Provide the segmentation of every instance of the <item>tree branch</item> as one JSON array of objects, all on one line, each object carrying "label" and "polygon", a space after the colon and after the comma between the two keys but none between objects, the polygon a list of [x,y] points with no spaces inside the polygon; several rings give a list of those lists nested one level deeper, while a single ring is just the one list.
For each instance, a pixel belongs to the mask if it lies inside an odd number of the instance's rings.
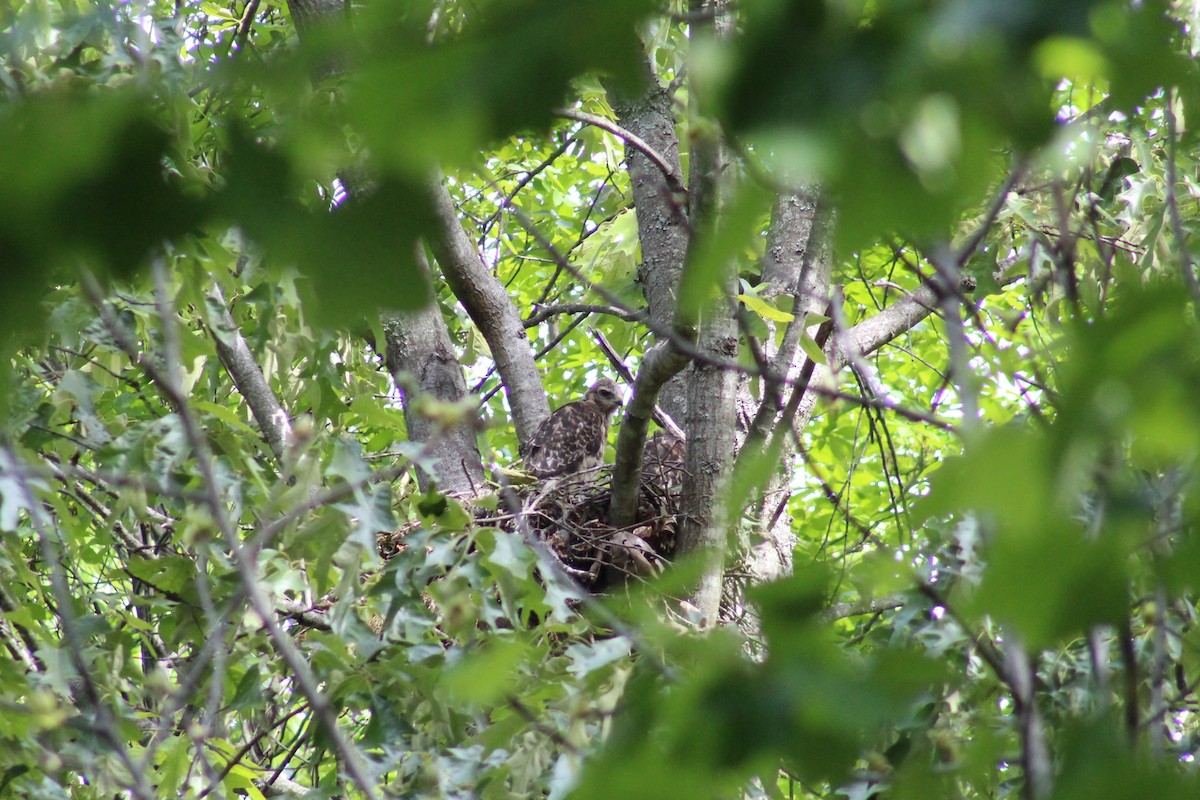
[{"label": "tree branch", "polygon": [[669,340],[652,347],[644,356],[634,382],[632,395],[626,409],[617,442],[608,518],[611,525],[619,528],[628,526],[634,522],[641,479],[643,451],[650,419],[653,417],[658,396],[665,383],[689,363],[689,358],[674,347]]},{"label": "tree branch", "polygon": [[580,111],[569,109],[560,109],[555,112],[560,116],[582,122],[602,129],[616,136],[645,156],[664,176],[671,191],[681,194],[686,194],[687,190],[679,170],[679,165],[670,161],[647,142],[635,133],[602,117]]},{"label": "tree branch", "polygon": [[541,307],[523,321],[524,327],[528,328],[533,327],[556,315],[573,314],[591,314],[596,313],[614,316],[626,321],[636,322],[643,321],[645,317],[644,312],[607,305],[580,303],[564,303]]},{"label": "tree branch", "polygon": [[277,462],[282,464],[287,447],[292,437],[292,427],[289,416],[270,387],[261,369],[255,360],[242,333],[230,315],[223,292],[219,286],[214,285],[205,295],[209,321],[208,327],[213,339],[218,356],[230,375],[236,388],[246,401]]},{"label": "tree branch", "polygon": [[429,180],[438,227],[430,245],[449,286],[485,339],[506,389],[506,395],[519,442],[524,445],[550,412],[546,396],[519,313],[503,287],[489,271],[463,229],[448,191],[439,178]]},{"label": "tree branch", "polygon": [[[935,275],[920,286],[878,313],[850,328],[844,339],[852,343],[860,355],[868,354],[910,329],[939,308],[943,292],[949,290],[958,295],[975,291],[975,281],[972,277],[959,275],[957,281],[951,275],[949,285]],[[961,270],[980,246],[1013,189],[1025,172],[1025,161],[1018,161],[997,191],[976,231],[948,258],[957,266],[952,272]],[[839,348],[831,353],[831,367],[835,369],[847,363],[847,354]]]},{"label": "tree branch", "polygon": [[903,607],[907,599],[902,595],[886,595],[886,596],[853,602],[835,603],[823,611],[819,616],[820,621],[825,624],[849,617],[885,611]]}]

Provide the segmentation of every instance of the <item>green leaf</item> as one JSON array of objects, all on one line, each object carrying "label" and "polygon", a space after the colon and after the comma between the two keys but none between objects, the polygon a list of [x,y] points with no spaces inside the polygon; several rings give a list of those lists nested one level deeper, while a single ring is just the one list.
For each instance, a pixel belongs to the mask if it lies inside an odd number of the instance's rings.
[{"label": "green leaf", "polygon": [[711,229],[697,232],[695,245],[689,252],[687,265],[680,280],[679,297],[676,313],[676,324],[686,326],[694,325],[701,315],[720,295],[721,287],[736,265],[739,255],[745,251],[747,244],[768,214],[772,198],[758,186],[743,185]]},{"label": "green leaf", "polygon": [[488,561],[522,580],[528,580],[537,557],[521,539],[519,534],[492,529],[484,529],[479,532],[479,542],[487,554]]},{"label": "green leaf", "polygon": [[[231,135],[227,187],[218,200],[223,213],[284,263],[294,265],[312,280],[312,308],[325,323],[357,323],[362,316],[383,309],[416,309],[429,302],[428,279],[415,257],[417,242],[434,230],[435,220],[428,191],[422,182],[397,176],[383,176],[334,211],[304,209],[293,197],[297,180],[285,155],[249,141],[243,133]],[[353,265],[353,280],[347,280],[347,265]]]},{"label": "green leaf", "polygon": [[258,664],[251,664],[240,679],[234,692],[234,696],[229,702],[231,708],[251,708],[261,706],[263,699],[261,688],[261,678]]},{"label": "green leaf", "polygon": [[748,294],[739,294],[737,297],[750,309],[763,318],[777,322],[790,322],[795,318],[792,314],[780,310],[769,304],[756,296]]},{"label": "green leaf", "polygon": [[523,640],[515,639],[494,639],[479,649],[464,656],[462,660],[447,670],[443,675],[442,684],[447,692],[458,701],[483,706],[494,705],[512,691],[516,671],[525,656],[528,646]]},{"label": "green leaf", "polygon": [[1125,565],[1126,554],[1111,540],[1086,541],[1075,531],[1064,527],[1044,530],[1036,538],[1001,529],[985,552],[990,565],[969,607],[976,616],[989,615],[1004,623],[1011,624],[1026,645],[1035,650],[1080,636],[1096,625],[1116,625],[1126,616],[1128,608],[1128,577]]},{"label": "green leaf", "polygon": [[544,128],[552,119],[552,110],[563,102],[570,79],[592,70],[610,74],[628,91],[636,90],[644,79],[636,27],[652,7],[643,0],[613,0],[603,2],[525,0],[489,6],[472,15],[461,34],[430,46],[424,20],[414,25],[408,19],[397,25],[392,11],[366,9],[366,30],[376,37],[358,56],[359,62],[349,89],[346,107],[347,116],[364,135],[371,154],[406,174],[422,176],[435,161],[473,162],[484,145],[521,130]]},{"label": "green leaf", "polygon": [[148,98],[134,91],[106,92],[93,96],[63,90],[37,93],[10,107],[0,130],[0,173],[10,177],[8,188],[0,202],[0,251],[5,253],[0,269],[7,290],[0,297],[0,336],[42,322],[40,301],[49,284],[50,273],[68,264],[91,263],[127,277],[144,264],[151,251],[200,223],[206,216],[206,204],[184,189],[162,166],[169,157],[169,137],[153,116]]}]

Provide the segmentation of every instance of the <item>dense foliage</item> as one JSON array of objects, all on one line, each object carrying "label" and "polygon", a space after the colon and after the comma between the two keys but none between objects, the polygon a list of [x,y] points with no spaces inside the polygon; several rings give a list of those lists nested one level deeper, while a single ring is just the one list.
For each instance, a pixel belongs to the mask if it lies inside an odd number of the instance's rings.
[{"label": "dense foliage", "polygon": [[[1111,798],[1195,796],[1200,636],[1197,453],[1200,448],[1200,285],[1190,238],[1200,230],[1200,98],[1194,6],[1165,0],[747,0],[737,3],[443,0],[402,4],[317,2],[61,3],[19,0],[0,10],[0,275],[0,796],[76,798],[225,796]],[[670,340],[699,364],[740,376],[728,410],[744,446],[707,508],[724,512],[725,624],[709,631],[686,598],[705,566],[691,559],[598,597],[583,593],[514,512],[518,396],[449,262],[441,188],[449,188],[453,221],[516,311],[552,407],[612,369],[605,348],[636,373],[656,341]],[[660,234],[683,219],[687,249],[673,325],[647,311],[649,223],[626,121],[652,96],[666,97],[680,156],[662,170]],[[780,196],[814,199],[829,240],[808,242],[833,288],[806,318],[801,295],[771,285]],[[392,320],[426,311],[447,333],[468,388],[462,398],[437,395],[396,365]],[[443,492],[430,444],[465,429],[492,483]],[[720,359],[702,348],[713,302],[737,307],[739,350]],[[785,548],[782,573],[760,582],[748,554],[763,541]],[[765,367],[792,325],[801,334],[783,378]],[[775,396],[765,441],[754,441],[749,418]],[[691,437],[705,424],[700,411],[679,420]]]}]

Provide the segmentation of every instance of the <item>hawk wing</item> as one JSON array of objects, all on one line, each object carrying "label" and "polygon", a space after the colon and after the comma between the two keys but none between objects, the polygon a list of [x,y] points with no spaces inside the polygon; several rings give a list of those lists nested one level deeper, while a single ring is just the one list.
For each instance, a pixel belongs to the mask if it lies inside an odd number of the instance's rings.
[{"label": "hawk wing", "polygon": [[573,474],[595,466],[601,462],[607,437],[608,416],[592,403],[580,400],[569,403],[554,411],[539,427],[530,440],[524,460],[528,471],[540,479]]}]

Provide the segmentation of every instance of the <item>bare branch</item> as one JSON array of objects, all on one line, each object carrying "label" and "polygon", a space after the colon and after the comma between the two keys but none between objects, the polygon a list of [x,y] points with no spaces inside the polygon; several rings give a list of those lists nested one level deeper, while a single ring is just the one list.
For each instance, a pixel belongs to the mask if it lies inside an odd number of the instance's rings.
[{"label": "bare branch", "polygon": [[519,442],[524,444],[550,412],[546,396],[520,315],[504,288],[489,271],[463,229],[448,191],[441,181],[435,178],[429,181],[439,228],[429,243],[448,284],[486,340],[497,369],[504,383],[509,406]]},{"label": "bare branch", "polygon": [[292,428],[289,416],[270,387],[261,369],[255,360],[242,333],[230,315],[223,292],[219,286],[214,285],[205,296],[209,318],[209,329],[215,344],[218,356],[233,380],[234,384],[247,403],[277,462],[282,462],[292,435]]},{"label": "bare branch", "polygon": [[541,307],[524,320],[525,328],[533,327],[556,315],[575,314],[583,313],[588,314],[598,313],[617,317],[626,321],[637,322],[645,320],[644,312],[607,305],[580,303],[564,303]]},{"label": "bare branch", "polygon": [[975,377],[970,368],[969,344],[962,316],[962,295],[958,288],[962,278],[960,265],[947,246],[936,246],[931,256],[936,270],[934,285],[939,297],[949,350],[950,376],[956,387],[961,406],[964,426],[972,426],[977,422],[979,411],[979,400]]},{"label": "bare branch", "polygon": [[245,9],[239,21],[234,38],[238,49],[241,50],[246,46],[255,16],[260,6],[260,0],[250,0],[246,5]]},{"label": "bare branch", "polygon": [[677,166],[672,164],[648,143],[636,134],[602,117],[571,109],[560,109],[555,112],[560,116],[582,122],[602,129],[618,137],[647,157],[662,173],[666,179],[671,190],[677,193],[686,194],[687,190]]}]

